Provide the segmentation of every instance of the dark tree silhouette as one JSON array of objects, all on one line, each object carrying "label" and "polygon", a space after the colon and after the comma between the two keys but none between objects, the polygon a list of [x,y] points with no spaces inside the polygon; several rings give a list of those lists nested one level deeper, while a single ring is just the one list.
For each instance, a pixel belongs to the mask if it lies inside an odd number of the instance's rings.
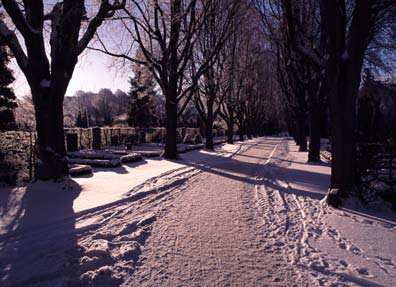
[{"label": "dark tree silhouette", "polygon": [[322,32],[326,42],[324,49],[326,57],[325,66],[326,84],[329,88],[329,94],[331,117],[332,158],[331,187],[339,189],[345,196],[352,192],[357,181],[356,168],[356,106],[361,77],[363,62],[368,47],[381,25],[390,17],[394,18],[396,6],[395,2],[390,0],[374,1],[356,1],[349,6],[345,1],[330,1],[322,0],[320,4],[322,27]]},{"label": "dark tree silhouette", "polygon": [[[14,55],[19,66],[26,77],[30,87],[35,110],[36,126],[38,142],[36,178],[44,180],[61,178],[68,173],[64,136],[63,119],[63,103],[65,94],[79,56],[85,49],[105,19],[113,16],[115,11],[125,6],[125,0],[111,3],[107,0],[101,0],[96,15],[89,20],[85,31],[81,31],[83,21],[88,20],[85,10],[85,4],[83,0],[66,0],[56,3],[50,12],[45,12],[43,0],[29,1],[3,0],[0,2],[17,31],[4,20],[0,20],[0,40],[7,44]],[[44,34],[47,28],[51,30],[49,39],[50,53],[47,53]],[[44,24],[49,23],[49,27]]]},{"label": "dark tree silhouette", "polygon": [[15,95],[13,91],[9,86],[15,79],[11,70],[7,66],[10,60],[10,56],[5,46],[2,46],[2,43],[0,41],[0,131],[12,129],[15,127],[15,118],[13,110],[17,107],[16,99]]},{"label": "dark tree silhouette", "polygon": [[149,80],[143,81],[141,73],[137,73],[135,76],[130,78],[130,85],[131,85],[129,93],[130,100],[128,110],[128,117],[127,121],[129,126],[138,127],[146,127],[157,126],[158,120],[155,114],[155,104],[153,100],[156,94],[154,90],[155,86],[153,80]]},{"label": "dark tree silhouette", "polygon": [[122,22],[126,31],[131,35],[131,45],[137,44],[142,53],[143,57],[139,58],[130,55],[132,49],[128,46],[127,51],[110,51],[99,37],[100,48],[91,47],[92,49],[101,51],[109,55],[146,66],[152,74],[161,89],[165,99],[165,113],[166,119],[165,123],[166,133],[164,157],[171,159],[177,158],[177,120],[188,105],[192,96],[191,91],[195,89],[199,78],[209,66],[212,59],[216,57],[227,36],[227,31],[232,18],[238,8],[240,0],[231,2],[225,10],[220,12],[226,14],[227,25],[222,25],[223,31],[208,53],[206,61],[195,67],[194,77],[187,77],[187,70],[192,58],[193,49],[196,44],[199,32],[202,28],[203,21],[208,15],[209,7],[223,1],[215,0],[191,0],[187,1],[175,0],[169,1],[133,1],[133,5],[124,9],[125,14],[122,18]]},{"label": "dark tree silhouette", "polygon": [[76,120],[75,125],[76,127],[83,128],[88,128],[88,120],[87,111],[82,109],[79,109]]}]

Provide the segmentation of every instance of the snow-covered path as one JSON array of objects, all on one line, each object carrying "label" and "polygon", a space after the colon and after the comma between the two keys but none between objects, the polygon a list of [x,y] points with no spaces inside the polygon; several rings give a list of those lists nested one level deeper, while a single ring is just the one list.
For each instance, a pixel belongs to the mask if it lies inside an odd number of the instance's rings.
[{"label": "snow-covered path", "polygon": [[[336,211],[319,203],[328,187],[330,170],[327,164],[312,165],[306,164],[306,153],[298,153],[293,142],[285,138],[266,137],[242,143],[232,157],[220,152],[206,153],[204,160],[184,160],[183,166],[148,180],[127,193],[124,199],[39,228],[0,236],[0,285],[5,286],[369,286],[396,286],[396,225],[393,214],[376,212],[373,216],[355,207]],[[67,204],[62,200],[64,209],[73,209],[73,192],[69,192]],[[25,219],[35,211],[26,209]]]},{"label": "snow-covered path", "polygon": [[257,220],[254,213],[253,198],[257,176],[269,156],[273,155],[277,146],[281,144],[282,139],[276,139],[263,143],[252,144],[247,151],[232,158],[227,158],[216,160],[202,168],[203,172],[198,176],[194,180],[178,198],[173,201],[168,211],[156,222],[141,258],[142,265],[124,286],[259,286],[266,282],[277,282],[283,285],[291,279],[291,274],[280,274],[276,271],[281,266],[287,269],[287,262],[278,254],[266,255],[263,242],[265,239],[258,233]]},{"label": "snow-covered path", "polygon": [[[201,173],[185,186],[184,191],[160,214],[139,260],[139,267],[123,286],[333,286],[394,286],[396,277],[395,258],[396,253],[395,240],[395,221],[368,220],[363,217],[350,215],[350,221],[341,225],[337,223],[351,211],[336,211],[321,205],[320,201],[323,197],[329,184],[329,166],[325,164],[317,165],[306,165],[306,154],[297,152],[296,147],[290,140],[279,138],[268,138],[248,144],[245,150],[231,158],[213,159],[210,164],[198,167]],[[368,226],[357,226],[359,222],[371,222],[372,234],[363,234]]]}]

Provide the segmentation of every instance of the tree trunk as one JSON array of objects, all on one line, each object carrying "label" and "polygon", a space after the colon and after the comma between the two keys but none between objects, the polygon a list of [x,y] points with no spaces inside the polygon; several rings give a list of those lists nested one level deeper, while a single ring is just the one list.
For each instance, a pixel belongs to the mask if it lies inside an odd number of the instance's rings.
[{"label": "tree trunk", "polygon": [[166,111],[166,139],[164,157],[168,159],[177,159],[177,112],[178,114],[177,105],[178,105],[177,100],[178,94],[177,94],[179,78],[178,75],[178,64],[179,60],[178,55],[178,49],[180,33],[181,21],[180,13],[181,11],[181,0],[176,0],[171,2],[171,20],[169,40],[169,49],[170,53],[169,60],[168,75],[164,77],[164,83],[168,82],[165,92],[166,101],[165,105]]},{"label": "tree trunk", "polygon": [[213,109],[213,105],[214,103],[212,99],[214,99],[214,96],[212,96],[207,102],[207,116],[205,120],[205,135],[206,141],[205,145],[206,149],[213,150],[214,146],[213,139],[213,124],[214,120]]},{"label": "tree trunk", "polygon": [[297,146],[300,146],[300,140],[299,133],[297,130],[294,132],[294,136],[293,137],[295,142]]},{"label": "tree trunk", "polygon": [[[355,121],[354,115],[355,113],[348,106],[347,102],[350,102],[350,94],[338,92],[337,94],[333,95],[331,102],[332,112],[331,111],[332,123],[332,162],[331,185],[332,188],[339,188],[343,190],[347,190],[351,189],[355,181],[355,161],[356,153],[354,121]],[[348,89],[343,84],[338,87],[345,89]]]},{"label": "tree trunk", "polygon": [[300,142],[299,149],[300,152],[306,152],[307,150],[307,138],[305,133],[304,131],[300,133],[300,137],[299,142]]},{"label": "tree trunk", "polygon": [[321,134],[323,114],[323,109],[321,105],[321,99],[325,98],[325,93],[327,89],[326,85],[323,82],[322,85],[318,85],[315,83],[311,83],[309,90],[309,98],[308,102],[309,108],[309,129],[310,137],[308,155],[308,162],[320,162],[320,141],[322,133]]},{"label": "tree trunk", "polygon": [[302,152],[306,152],[307,150],[307,143],[306,126],[306,122],[304,117],[302,116],[301,115],[298,121],[298,135],[299,151]]},{"label": "tree trunk", "polygon": [[358,84],[360,81],[360,76],[355,78],[347,74],[350,73],[345,65],[341,65],[339,77],[338,90],[331,98],[332,144],[332,163],[331,186],[333,188],[339,188],[346,192],[352,189],[356,182],[356,140],[355,136],[356,130],[356,98],[358,90]]},{"label": "tree trunk", "polygon": [[206,121],[205,134],[206,141],[205,145],[206,149],[211,150],[213,150],[214,146],[213,139],[213,132],[212,125],[213,127],[213,122],[209,122],[211,121],[209,120]]},{"label": "tree trunk", "polygon": [[252,132],[251,127],[249,123],[247,123],[246,128],[247,139],[248,138],[250,141],[253,137],[252,136]]},{"label": "tree trunk", "polygon": [[164,154],[163,156],[168,159],[177,159],[177,112],[176,93],[169,92],[166,98],[166,137]]},{"label": "tree trunk", "polygon": [[317,109],[312,109],[310,112],[310,138],[309,145],[308,158],[308,162],[320,162],[320,143],[321,129],[320,131],[321,125],[321,115],[319,110]]},{"label": "tree trunk", "polygon": [[35,109],[36,117],[36,125],[38,145],[37,155],[38,159],[35,170],[36,178],[40,180],[59,179],[67,175],[68,173],[68,166],[66,158],[66,153],[63,124],[63,101],[57,100],[56,95],[50,94],[49,91],[41,91],[41,95],[34,94],[34,98],[36,99]]},{"label": "tree trunk", "polygon": [[293,138],[297,146],[301,145],[300,144],[299,139],[299,131],[297,126],[295,122],[294,121],[291,125],[290,132],[291,130],[291,135]]},{"label": "tree trunk", "polygon": [[371,33],[374,23],[370,21],[373,19],[370,1],[356,1],[353,17],[351,21],[349,30],[347,30],[346,8],[345,5],[341,8],[336,4],[330,1],[321,1],[321,13],[323,21],[323,25],[328,36],[328,45],[329,54],[327,65],[327,81],[329,87],[331,87],[330,94],[331,126],[332,159],[331,188],[336,188],[341,190],[344,195],[347,195],[353,188],[356,182],[356,141],[355,137],[356,113],[356,99],[360,82],[360,76],[364,55],[372,35]]},{"label": "tree trunk", "polygon": [[230,144],[234,144],[234,129],[233,131],[234,124],[233,120],[229,120],[228,122],[227,120],[227,143]]},{"label": "tree trunk", "polygon": [[244,129],[242,125],[239,126],[239,132],[238,130],[239,134],[239,141],[244,141]]}]

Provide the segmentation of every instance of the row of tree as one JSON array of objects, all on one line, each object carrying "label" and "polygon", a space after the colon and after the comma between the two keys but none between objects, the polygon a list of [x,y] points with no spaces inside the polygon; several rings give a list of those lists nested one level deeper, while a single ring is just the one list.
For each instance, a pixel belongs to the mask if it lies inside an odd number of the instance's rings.
[{"label": "row of tree", "polygon": [[[252,30],[248,31],[252,39],[245,48],[244,40],[235,41],[236,46],[232,47],[231,37],[239,37],[245,33],[243,29],[249,5],[248,1],[173,0],[165,1],[115,1],[101,0],[93,16],[87,13],[84,1],[67,0],[50,5],[44,5],[43,1],[29,1],[1,0],[2,7],[8,18],[0,20],[0,40],[6,44],[12,53],[30,85],[35,114],[38,143],[38,157],[36,175],[39,179],[59,178],[68,173],[68,169],[64,139],[63,104],[65,93],[80,55],[88,47],[92,50],[99,50],[112,56],[148,68],[165,98],[166,131],[165,158],[177,158],[176,139],[177,120],[189,106],[193,99],[206,126],[208,141],[208,148],[212,148],[210,131],[215,118],[220,114],[227,115],[231,123],[235,117],[241,130],[254,133],[245,122],[252,121],[253,113],[257,106],[253,103],[258,96],[259,86],[250,85],[243,78],[236,86],[235,71],[241,76],[243,72],[249,70],[253,75],[255,62],[254,56],[248,53],[261,46],[255,47]],[[108,43],[108,32],[103,39],[103,30],[98,30],[107,19],[124,32],[123,42],[128,35],[129,40],[119,45]],[[224,94],[238,86],[234,99],[225,101]],[[244,50],[243,63],[236,63],[229,58],[238,58],[240,50]],[[245,101],[241,100],[243,90],[249,95]],[[227,104],[227,112],[220,113],[220,107]],[[115,46],[125,50],[111,51],[109,47]],[[96,44],[89,47],[91,41],[96,36]],[[145,101],[137,97],[135,101]],[[131,90],[132,95],[138,91]]]},{"label": "row of tree", "polygon": [[[158,93],[164,97],[164,122],[166,129],[165,158],[177,158],[176,138],[178,122],[187,114],[190,121],[193,109],[204,127],[207,148],[213,148],[212,129],[216,121],[223,120],[227,128],[228,141],[232,143],[235,130],[250,137],[288,128],[302,151],[308,150],[308,161],[320,161],[320,137],[330,135],[332,147],[332,164],[331,187],[346,191],[352,190],[356,180],[356,123],[357,99],[363,66],[384,67],[388,53],[394,51],[396,4],[391,0],[367,0],[363,1],[341,0],[304,0],[300,1],[282,0],[213,0],[99,1],[93,16],[86,12],[84,1],[65,0],[45,8],[41,0],[34,4],[28,1],[1,0],[10,21],[0,20],[0,40],[8,46],[26,77],[31,88],[35,112],[39,146],[37,176],[42,179],[58,178],[67,173],[63,129],[63,103],[65,92],[80,54],[86,49],[107,54],[134,71],[130,81],[128,120],[132,126],[142,121],[154,126],[159,120],[153,95]],[[79,121],[83,124],[87,113],[81,110]],[[116,29],[121,37],[108,37]],[[112,121],[104,116],[103,121]],[[106,102],[103,106],[106,115]],[[46,46],[51,48],[47,54]]]},{"label": "row of tree", "polygon": [[[63,102],[67,88],[78,60],[78,56],[84,51],[94,36],[99,26],[107,19],[113,16],[116,11],[122,9],[125,5],[125,1],[111,3],[107,1],[101,1],[96,14],[88,20],[84,1],[65,0],[52,6],[50,10],[46,11],[43,1],[28,1],[2,0],[1,5],[7,15],[7,19],[0,19],[0,40],[6,44],[13,54],[19,67],[25,76],[30,87],[35,111],[37,137],[38,141],[38,161],[36,169],[36,176],[40,179],[60,178],[69,173],[64,140],[63,117]],[[81,31],[82,26],[86,27],[85,31]],[[84,21],[88,21],[87,25],[83,25]]]},{"label": "row of tree", "polygon": [[394,51],[396,7],[395,2],[386,0],[374,1],[323,0],[319,1],[292,1],[254,0],[255,4],[261,14],[264,33],[276,54],[278,79],[282,89],[284,107],[287,112],[287,122],[288,128],[303,152],[307,149],[307,131],[309,135],[309,161],[316,162],[320,160],[320,137],[330,131],[332,155],[331,187],[341,190],[341,194],[348,194],[354,187],[358,180],[356,173],[356,123],[357,100],[363,66],[375,65],[377,69],[384,67],[382,59],[387,58],[387,53]]}]

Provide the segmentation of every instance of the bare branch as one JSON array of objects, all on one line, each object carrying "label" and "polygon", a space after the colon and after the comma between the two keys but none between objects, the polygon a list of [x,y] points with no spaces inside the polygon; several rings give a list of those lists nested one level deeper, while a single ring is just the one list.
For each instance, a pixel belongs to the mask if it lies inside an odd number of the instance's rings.
[{"label": "bare branch", "polygon": [[27,68],[27,57],[20,44],[15,33],[16,32],[11,31],[7,26],[1,19],[0,22],[0,39],[5,42],[12,52],[16,59],[19,67],[20,67],[23,72],[26,72]]},{"label": "bare branch", "polygon": [[120,10],[124,8],[127,0],[122,0],[122,2],[115,1],[115,4],[110,4],[108,0],[102,0],[98,11],[94,18],[89,22],[87,29],[82,37],[79,41],[77,49],[77,53],[80,54],[82,53],[94,36],[98,28],[103,22],[106,18],[110,18],[114,15],[115,11]]}]

